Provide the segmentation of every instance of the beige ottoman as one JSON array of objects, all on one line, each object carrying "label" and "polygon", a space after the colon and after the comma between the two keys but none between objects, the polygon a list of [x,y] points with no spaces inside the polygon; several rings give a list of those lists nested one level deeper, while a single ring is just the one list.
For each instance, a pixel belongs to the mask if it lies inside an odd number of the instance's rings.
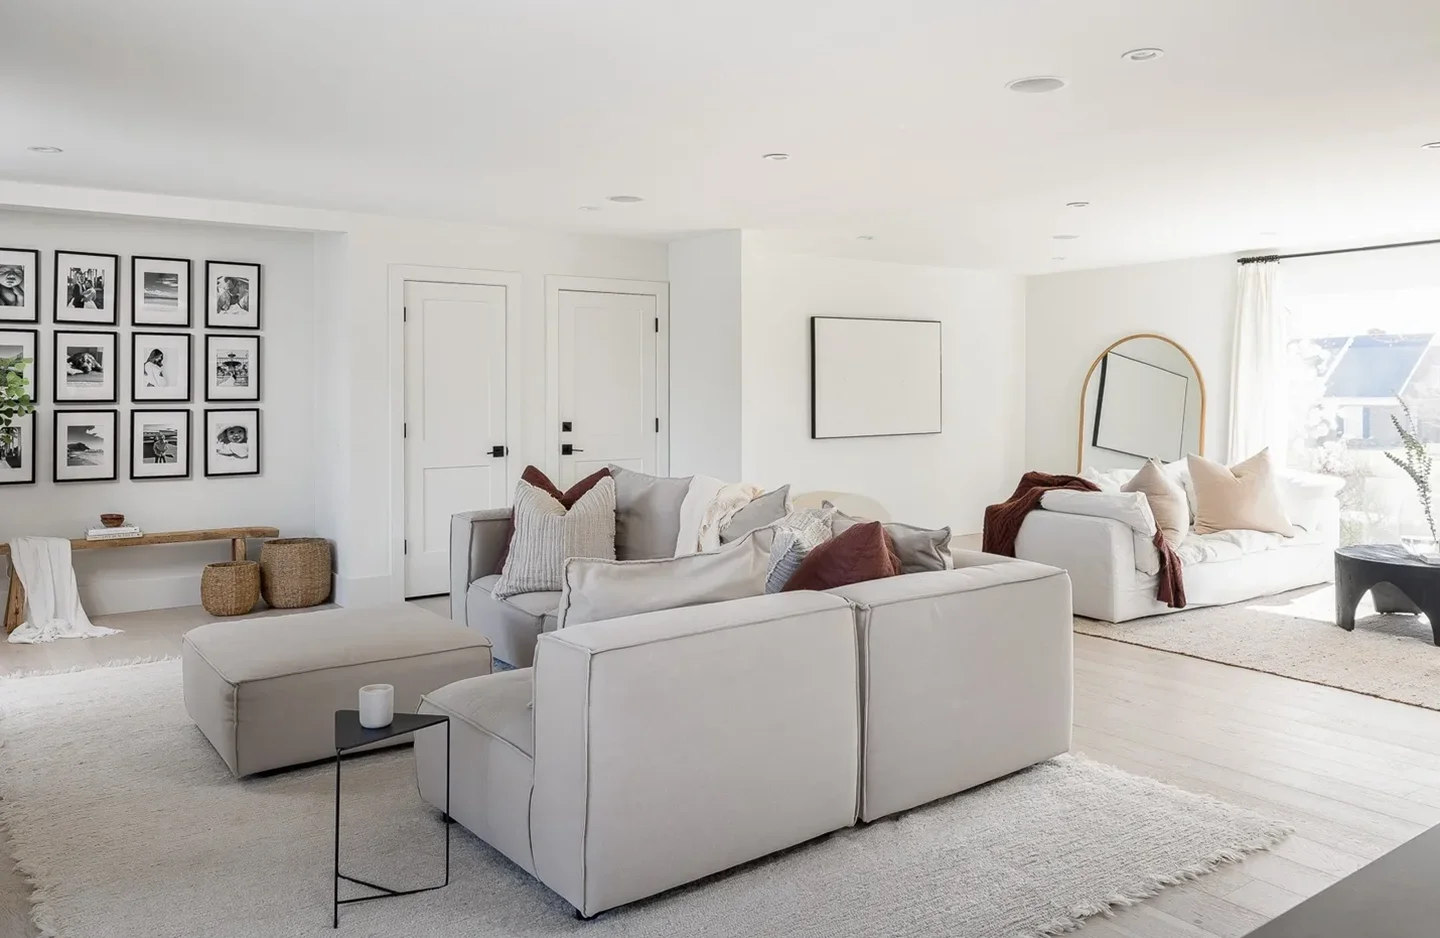
[{"label": "beige ottoman", "polygon": [[460,680],[492,672],[491,641],[477,632],[407,603],[379,607],[329,610],[291,615],[212,623],[186,632],[182,646],[184,699],[187,712],[237,777],[334,756],[334,711],[357,708],[358,688],[371,682],[395,685],[395,711],[415,712],[423,694]]}]

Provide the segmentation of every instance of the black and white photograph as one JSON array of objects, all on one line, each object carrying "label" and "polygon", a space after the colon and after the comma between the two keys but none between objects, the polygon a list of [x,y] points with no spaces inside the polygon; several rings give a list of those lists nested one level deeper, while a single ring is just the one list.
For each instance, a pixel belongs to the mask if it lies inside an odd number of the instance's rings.
[{"label": "black and white photograph", "polygon": [[187,328],[191,325],[191,261],[183,259],[137,256],[132,258],[132,295],[131,322],[136,326]]},{"label": "black and white photograph", "polygon": [[[34,402],[38,402],[38,356],[39,330],[0,328],[0,384],[6,384],[12,372],[19,368],[24,381],[23,392]],[[27,362],[23,366],[20,361]]]},{"label": "black and white photograph", "polygon": [[206,335],[206,401],[258,401],[260,397],[260,336]]},{"label": "black and white photograph", "polygon": [[82,323],[114,325],[118,322],[119,290],[119,260],[118,255],[55,251],[55,303],[54,318],[57,323]]},{"label": "black and white photograph", "polygon": [[0,248],[0,322],[39,322],[39,299],[40,255],[39,250]]},{"label": "black and white photograph", "polygon": [[118,410],[104,410],[56,411],[55,416],[55,451],[54,482],[110,481],[117,479],[118,421]]},{"label": "black and white photograph", "polygon": [[31,414],[14,420],[9,427],[0,428],[0,485],[15,484],[28,484],[36,482],[36,458],[35,415]]},{"label": "black and white photograph", "polygon": [[205,476],[258,475],[260,471],[260,410],[252,409],[206,409],[205,414],[205,431],[202,443],[205,450]]},{"label": "black and white photograph", "polygon": [[130,478],[136,480],[186,478],[190,476],[191,424],[192,416],[190,410],[133,410],[131,414],[131,457]]},{"label": "black and white photograph", "polygon": [[192,335],[137,332],[132,334],[132,354],[131,365],[132,385],[131,400],[135,402],[187,402],[191,400],[191,379]]},{"label": "black and white photograph", "polygon": [[118,399],[118,373],[117,334],[112,332],[55,331],[54,336],[54,402],[58,404],[89,402],[115,403]]},{"label": "black and white photograph", "polygon": [[207,261],[205,267],[205,279],[207,298],[206,327],[213,328],[243,329],[256,330],[260,329],[261,265],[255,264]]}]

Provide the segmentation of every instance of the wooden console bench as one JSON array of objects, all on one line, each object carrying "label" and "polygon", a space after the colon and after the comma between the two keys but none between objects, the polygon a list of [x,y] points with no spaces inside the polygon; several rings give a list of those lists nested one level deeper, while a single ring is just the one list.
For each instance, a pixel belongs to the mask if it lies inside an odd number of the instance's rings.
[{"label": "wooden console bench", "polygon": [[[225,540],[232,541],[232,560],[246,560],[246,538],[274,538],[279,536],[278,528],[271,527],[238,527],[145,534],[138,537],[103,540],[71,539],[72,550],[108,549]],[[21,624],[25,606],[25,591],[11,563],[9,591],[4,613],[4,627],[7,634],[13,631]],[[10,552],[8,544],[0,544],[0,556],[8,556]]]}]

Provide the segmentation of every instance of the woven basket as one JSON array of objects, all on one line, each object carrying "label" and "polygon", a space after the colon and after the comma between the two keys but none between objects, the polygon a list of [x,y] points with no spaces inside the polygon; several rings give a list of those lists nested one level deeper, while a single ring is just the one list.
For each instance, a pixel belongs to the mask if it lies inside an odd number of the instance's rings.
[{"label": "woven basket", "polygon": [[298,608],[314,606],[324,602],[330,596],[332,577],[331,544],[323,538],[283,538],[265,541],[261,546],[260,561],[261,592],[267,604],[274,608]]},{"label": "woven basket", "polygon": [[201,595],[202,605],[208,613],[218,616],[234,616],[247,614],[255,607],[260,595],[260,565],[252,561],[233,561],[207,564],[202,572]]}]

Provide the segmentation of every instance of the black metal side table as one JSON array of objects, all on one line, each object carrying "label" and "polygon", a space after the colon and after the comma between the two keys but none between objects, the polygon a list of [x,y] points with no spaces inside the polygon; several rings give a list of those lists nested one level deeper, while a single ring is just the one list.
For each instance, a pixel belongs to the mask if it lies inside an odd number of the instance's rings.
[{"label": "black metal side table", "polygon": [[1429,619],[1435,644],[1440,646],[1440,565],[1431,564],[1412,556],[1401,545],[1382,544],[1342,547],[1335,551],[1335,592],[1337,624],[1348,631],[1355,629],[1355,609],[1366,592],[1371,592],[1377,612],[1424,613]]},{"label": "black metal side table", "polygon": [[[376,729],[366,729],[359,723],[359,710],[340,710],[335,712],[335,811],[333,927],[338,929],[338,912],[341,905],[415,894],[441,889],[448,885],[450,876],[450,724],[448,715],[395,713],[391,725]],[[396,890],[340,873],[340,842],[341,770],[342,754],[347,751],[444,723],[446,730],[446,790],[445,813],[442,821],[445,832],[445,877],[441,884],[405,890]],[[342,879],[370,889],[377,890],[378,894],[344,899],[339,898],[339,884]]]}]

